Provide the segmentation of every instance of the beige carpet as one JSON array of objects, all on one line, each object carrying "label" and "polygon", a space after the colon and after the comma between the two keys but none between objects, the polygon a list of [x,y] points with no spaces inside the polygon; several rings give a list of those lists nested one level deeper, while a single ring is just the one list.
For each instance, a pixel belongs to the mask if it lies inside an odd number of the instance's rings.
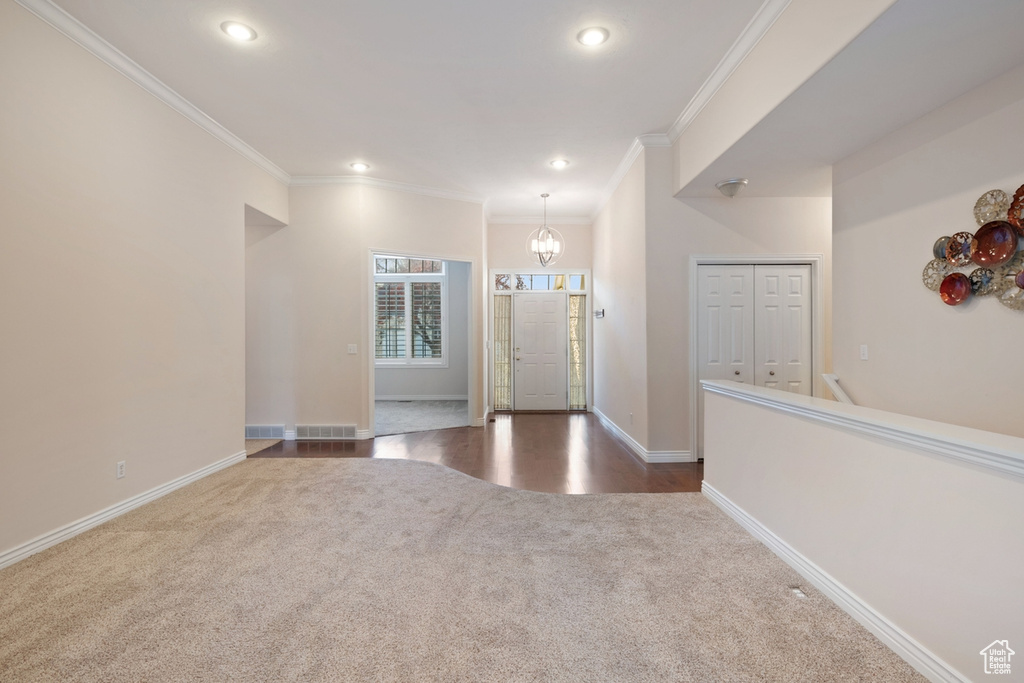
[{"label": "beige carpet", "polygon": [[239,681],[461,680],[486,681],[748,681],[922,680],[907,665],[811,587],[803,600],[789,590],[802,579],[699,494],[619,494],[568,496],[504,489],[427,462],[363,459],[247,460],[0,572],[0,678],[4,681]]},{"label": "beige carpet", "polygon": [[283,439],[245,439],[245,445],[246,455],[248,456],[257,453],[281,442]]}]

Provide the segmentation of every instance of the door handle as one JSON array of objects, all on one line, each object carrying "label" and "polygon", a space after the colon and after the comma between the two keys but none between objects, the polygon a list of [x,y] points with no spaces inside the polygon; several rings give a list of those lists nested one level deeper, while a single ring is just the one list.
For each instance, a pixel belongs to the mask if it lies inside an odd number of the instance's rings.
[{"label": "door handle", "polygon": [[776,375],[775,374],[775,371],[773,370],[768,373],[772,376]]},{"label": "door handle", "polygon": [[736,370],[734,374],[736,375],[740,375],[740,371],[738,370]]},{"label": "door handle", "polygon": [[516,356],[516,360],[519,361],[520,359],[520,357],[518,356]]}]

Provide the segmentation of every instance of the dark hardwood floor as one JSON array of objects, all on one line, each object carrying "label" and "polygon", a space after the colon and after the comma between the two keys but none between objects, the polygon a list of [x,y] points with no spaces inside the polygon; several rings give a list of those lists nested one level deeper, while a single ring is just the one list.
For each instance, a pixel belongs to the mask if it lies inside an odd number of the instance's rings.
[{"label": "dark hardwood floor", "polygon": [[354,457],[408,459],[438,463],[486,481],[518,489],[557,493],[699,492],[703,474],[703,463],[648,464],[639,459],[592,414],[519,414],[493,414],[484,428],[456,428],[383,437],[360,441],[285,441],[251,456],[255,458],[276,458]]}]

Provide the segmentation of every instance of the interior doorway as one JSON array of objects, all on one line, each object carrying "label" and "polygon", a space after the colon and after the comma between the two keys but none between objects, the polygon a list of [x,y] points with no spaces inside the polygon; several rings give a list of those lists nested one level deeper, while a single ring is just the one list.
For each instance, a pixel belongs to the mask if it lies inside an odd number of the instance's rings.
[{"label": "interior doorway", "polygon": [[727,257],[694,257],[691,263],[691,446],[698,459],[703,458],[703,431],[704,399],[700,380],[729,380],[809,395],[818,395],[818,378],[822,370],[822,329],[821,256]]},{"label": "interior doorway", "polygon": [[469,403],[471,263],[418,256],[375,253],[373,257],[374,436],[382,436],[471,425]]}]

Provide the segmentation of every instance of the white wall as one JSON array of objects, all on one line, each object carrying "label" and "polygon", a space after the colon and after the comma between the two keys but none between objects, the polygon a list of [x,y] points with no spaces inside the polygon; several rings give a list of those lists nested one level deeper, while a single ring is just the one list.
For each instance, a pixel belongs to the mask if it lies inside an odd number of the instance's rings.
[{"label": "white wall", "polygon": [[[247,361],[246,424],[353,424],[365,432],[371,428],[370,408],[374,382],[372,360],[371,253],[398,253],[470,263],[473,283],[481,283],[484,257],[484,225],[481,205],[359,185],[327,185],[291,187],[289,225],[247,248],[248,312],[261,337]],[[480,285],[470,288],[469,401],[477,420],[483,418],[483,297]],[[347,355],[347,345],[357,344],[358,354]]]},{"label": "white wall", "polygon": [[[791,0],[785,3],[766,2],[749,29],[752,33],[742,36],[734,50],[750,49],[745,56],[734,53],[727,57],[741,59],[726,76],[724,83],[710,84],[710,99],[694,112],[684,111],[683,119],[687,122],[673,147],[674,174],[671,194],[678,193],[836,55],[897,0]],[[781,6],[785,9],[770,23],[773,9]],[[768,28],[767,32],[758,39],[758,33]]]},{"label": "white wall", "polygon": [[[922,284],[921,271],[931,258],[931,247],[939,236],[978,229],[972,213],[977,197],[996,187],[1011,195],[1024,181],[1024,138],[1019,131],[1024,115],[1024,67],[1018,68],[937,110],[836,165],[834,171],[835,321],[834,368],[847,392],[858,404],[996,432],[1024,436],[1024,420],[1020,419],[1021,388],[1024,383],[1024,366],[1020,361],[1020,335],[1024,327],[1024,313],[1008,309],[992,298],[978,298],[953,309]],[[859,361],[859,346],[869,346],[869,361]]]},{"label": "white wall", "polygon": [[420,367],[416,366],[394,367],[378,366],[375,370],[375,393],[377,399],[406,399],[425,398],[455,400],[466,400],[468,396],[469,370],[469,338],[470,268],[469,263],[451,261],[446,264],[447,271],[447,367]]},{"label": "white wall", "polygon": [[641,153],[596,218],[593,227],[593,309],[605,309],[605,318],[593,319],[594,407],[643,447],[647,445],[648,400],[647,395],[647,313],[645,277],[645,153]]},{"label": "white wall", "polygon": [[[0,471],[0,552],[243,451],[245,326],[244,309],[244,219],[246,203],[282,220],[288,219],[287,188],[204,131],[13,2],[0,2],[0,201],[6,223],[0,233],[0,378],[0,430],[5,435]],[[115,480],[115,462],[126,460],[126,478]]]},{"label": "white wall", "polygon": [[[995,639],[1010,639],[1013,648],[1024,633],[1024,595],[1020,580],[1024,557],[1024,539],[1019,530],[1024,516],[1024,440],[764,389],[748,389],[754,401],[774,402],[774,407],[716,394],[706,396],[705,484],[755,520],[757,524],[816,567],[804,576],[826,576],[843,588],[837,595],[864,604],[968,680],[985,679],[979,652]],[[879,435],[906,433],[934,437],[937,444],[959,444],[954,453],[996,452],[1001,463],[1016,462],[1016,475],[954,460],[929,447],[893,441]],[[879,426],[879,432],[863,433],[836,426],[836,420],[865,421]],[[743,385],[723,383],[743,392]]]},{"label": "white wall", "polygon": [[829,367],[831,312],[831,200],[827,198],[705,198],[677,199],[672,196],[672,149],[649,147],[646,151],[646,225],[647,377],[649,396],[649,451],[686,451],[690,449],[690,318],[689,265],[690,255],[823,254],[825,367]]},{"label": "white wall", "polygon": [[[539,224],[489,224],[487,229],[488,267],[492,269],[530,269],[539,267],[527,252],[526,246],[529,235],[538,228]],[[559,259],[552,267],[560,270],[569,269],[590,269],[592,265],[592,226],[586,225],[549,223],[551,226],[561,233],[565,241],[565,251]]]}]

